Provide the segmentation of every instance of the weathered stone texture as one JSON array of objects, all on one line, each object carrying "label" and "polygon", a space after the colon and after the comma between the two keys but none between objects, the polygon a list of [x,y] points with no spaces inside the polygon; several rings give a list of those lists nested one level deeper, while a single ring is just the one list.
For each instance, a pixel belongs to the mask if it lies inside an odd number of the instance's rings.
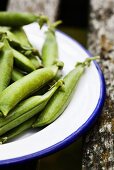
[{"label": "weathered stone texture", "polygon": [[106,83],[106,95],[107,95],[105,104],[101,115],[94,126],[87,135],[86,138],[84,146],[84,151],[82,164],[82,169],[85,170],[92,170],[113,170],[114,168],[114,0],[91,0],[90,3],[89,33],[88,36],[88,48],[92,55],[100,55],[101,57],[99,63],[103,71]]}]

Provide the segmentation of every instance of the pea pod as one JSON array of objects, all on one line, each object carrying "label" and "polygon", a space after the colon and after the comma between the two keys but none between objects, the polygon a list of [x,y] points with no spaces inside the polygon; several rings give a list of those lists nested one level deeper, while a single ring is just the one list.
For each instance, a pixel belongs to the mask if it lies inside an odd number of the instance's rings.
[{"label": "pea pod", "polygon": [[26,48],[22,46],[21,43],[17,38],[10,30],[10,29],[5,28],[3,27],[4,28],[0,27],[0,35],[3,37],[5,34],[5,38],[6,36],[9,41],[10,45],[14,47],[19,47],[17,46],[21,47],[23,48],[21,49]]},{"label": "pea pod", "polygon": [[23,36],[24,37],[20,37],[20,38],[16,36],[13,32],[10,31],[10,28],[9,30],[4,28],[0,27],[0,37],[2,38],[4,36],[7,38],[11,47],[19,51],[28,57],[32,55],[38,55],[38,56],[40,55],[38,50],[32,47],[29,42],[27,44],[27,38]]},{"label": "pea pod", "polygon": [[26,48],[30,50],[32,47],[28,46],[27,47],[20,42],[22,41],[19,41],[17,37],[16,38],[15,34],[12,33],[10,29],[6,29],[3,27],[4,28],[0,27],[0,35],[2,38],[5,33],[5,35],[9,41],[10,45],[14,47],[23,48],[21,49],[26,49]]},{"label": "pea pod", "polygon": [[31,13],[24,13],[20,12],[22,13],[16,12],[0,12],[0,26],[4,26],[15,27],[21,27],[21,26],[29,24],[33,22],[38,22],[40,26],[40,27],[45,23],[47,22],[47,17],[42,15],[37,16]]},{"label": "pea pod", "polygon": [[4,44],[3,48],[0,52],[0,93],[9,85],[11,78],[12,71],[13,67],[13,54],[8,42],[7,39],[4,38],[3,42]]},{"label": "pea pod", "polygon": [[10,27],[0,26],[0,32],[5,31],[10,31],[12,29]]},{"label": "pea pod", "polygon": [[24,71],[29,72],[31,72],[35,70],[35,67],[29,59],[19,52],[17,50],[13,49],[12,49],[14,57],[14,62],[15,66],[16,66]]},{"label": "pea pod", "polygon": [[31,110],[42,103],[44,103],[43,106],[44,104],[43,108],[44,107],[51,97],[59,87],[63,85],[63,81],[61,80],[60,80],[52,86],[50,90],[43,95],[41,95],[33,96],[21,102],[11,111],[10,112],[8,116],[4,118],[4,117],[2,118],[1,116],[0,121],[0,127],[5,126],[3,125],[7,124],[18,117],[27,112]]},{"label": "pea pod", "polygon": [[3,33],[7,34],[7,35],[10,40],[13,40],[17,42],[18,44],[19,42],[15,35],[12,33],[10,28],[4,27],[0,27],[0,34],[5,34]]},{"label": "pea pod", "polygon": [[11,80],[12,78],[13,82],[14,82],[20,79],[25,76],[25,74],[21,72],[21,71],[16,68],[13,68]]},{"label": "pea pod", "polygon": [[21,42],[22,45],[29,47],[31,47],[31,46],[30,42],[29,42],[27,37],[22,28],[17,28],[19,29],[12,29],[12,31],[18,41]]},{"label": "pea pod", "polygon": [[50,31],[47,31],[46,35],[46,39],[43,46],[42,51],[42,60],[44,67],[45,67],[55,64],[56,60],[57,62],[58,56],[58,49],[57,44],[54,33]]},{"label": "pea pod", "polygon": [[47,103],[58,88],[63,85],[63,81],[61,80],[59,80],[47,93],[41,96],[35,96],[28,99],[27,99],[19,104],[6,118],[1,118],[0,121],[0,135],[4,134],[5,133],[11,129],[15,127],[32,117],[37,114],[45,107]]},{"label": "pea pod", "polygon": [[0,51],[3,49],[4,45],[4,43],[2,42],[0,42]]},{"label": "pea pod", "polygon": [[0,144],[3,144],[7,142],[12,139],[13,139],[18,136],[22,134],[24,132],[32,127],[32,125],[34,122],[36,118],[36,117],[37,116],[33,117],[28,120],[24,122],[20,125],[10,131],[7,131],[9,132],[0,137]]},{"label": "pea pod", "polygon": [[56,26],[60,23],[62,22],[57,21],[59,22],[57,22],[54,24],[49,25],[48,31],[46,32],[46,36],[45,41],[42,48],[42,60],[44,67],[50,66],[54,64],[58,61],[58,46],[56,38],[55,29]]},{"label": "pea pod", "polygon": [[58,67],[56,66],[51,66],[53,67],[43,68],[36,70],[25,76],[19,80],[15,82],[9,86],[1,93],[0,98],[0,111],[4,114],[2,115],[7,116],[8,112],[12,109],[13,109],[15,105],[21,101],[23,99],[35,91],[39,89],[55,77],[58,70]]},{"label": "pea pod", "polygon": [[[10,122],[9,123],[4,125],[5,126],[0,127],[0,136],[4,134],[10,130],[16,127],[27,120],[32,117],[36,114],[40,112],[44,107],[44,102],[43,104],[41,103],[40,105],[32,109],[24,114],[23,114]],[[46,103],[45,104],[46,106]]]},{"label": "pea pod", "polygon": [[76,68],[71,71],[65,76],[64,81],[65,85],[64,86],[64,90],[58,89],[49,102],[45,108],[41,113],[36,121],[33,125],[33,127],[37,127],[44,126],[51,123],[52,122],[60,116],[61,114],[65,109],[68,105],[70,101],[75,88],[77,85],[79,81],[79,80],[83,74],[85,69],[85,67],[89,65],[91,61],[96,59],[96,57],[92,57],[94,58],[87,58],[84,62],[80,63],[77,63]]},{"label": "pea pod", "polygon": [[42,63],[39,57],[38,56],[34,56],[32,54],[29,58],[30,62],[31,61],[35,68],[36,69],[43,67]]},{"label": "pea pod", "polygon": [[[27,37],[22,28],[17,28],[19,29],[12,29],[13,33],[12,31],[12,37],[10,34],[10,37],[8,36],[10,38],[10,42],[13,47],[18,50],[26,56],[28,57],[32,55],[38,55],[38,56],[40,55],[38,50],[32,47]],[[14,37],[15,35],[15,39]]]}]

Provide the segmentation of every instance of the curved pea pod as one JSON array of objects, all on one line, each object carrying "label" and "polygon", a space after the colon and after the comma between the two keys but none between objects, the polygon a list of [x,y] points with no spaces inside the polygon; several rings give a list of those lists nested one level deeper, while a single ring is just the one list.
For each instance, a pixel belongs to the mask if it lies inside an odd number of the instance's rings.
[{"label": "curved pea pod", "polygon": [[[8,35],[9,39],[10,37],[10,42],[14,48],[18,50],[28,57],[34,54],[35,55],[39,55],[39,51],[31,46],[31,45],[27,37],[22,28],[17,28],[19,29],[12,29],[13,33],[12,31],[12,36],[9,37]],[[15,38],[12,37],[14,36]]]},{"label": "curved pea pod", "polygon": [[25,74],[21,72],[21,71],[16,68],[13,68],[12,74],[11,78],[13,82],[14,82],[20,79],[25,76]]},{"label": "curved pea pod", "polygon": [[33,125],[33,127],[37,127],[44,126],[49,124],[59,117],[68,105],[71,99],[73,93],[79,81],[79,80],[83,74],[85,70],[85,67],[89,65],[92,59],[93,60],[97,58],[95,57],[96,58],[92,57],[94,58],[89,58],[85,60],[85,61],[81,63],[77,63],[76,68],[71,71],[64,77],[64,81],[65,85],[64,86],[64,90],[60,89],[58,89],[49,102],[45,108],[41,113],[36,121]]},{"label": "curved pea pod", "polygon": [[44,67],[46,67],[52,65],[56,63],[58,59],[58,47],[56,39],[55,32],[51,30],[48,30],[46,33],[46,38],[42,48],[42,60]]},{"label": "curved pea pod", "polygon": [[36,70],[25,76],[19,80],[15,82],[9,86],[1,93],[0,98],[0,111],[4,114],[2,115],[7,116],[8,112],[12,109],[15,107],[14,106],[26,97],[32,93],[39,89],[54,78],[55,77],[58,70],[58,67],[56,66],[51,66],[53,67],[43,68]]},{"label": "curved pea pod", "polygon": [[34,54],[35,55],[39,55],[39,51],[31,46],[30,44],[26,42],[26,43],[24,42],[28,40],[23,40],[26,38],[23,37],[21,41],[18,37],[16,37],[14,33],[13,33],[9,30],[5,29],[1,29],[1,26],[0,29],[0,39],[4,36],[8,39],[10,46],[19,51],[25,55],[29,57],[30,56]]},{"label": "curved pea pod", "polygon": [[58,42],[57,44],[55,29],[57,25],[61,23],[61,21],[58,21],[52,24],[49,22],[48,23],[48,30],[46,32],[46,36],[42,49],[42,60],[44,67],[50,66],[54,64],[58,61]]},{"label": "curved pea pod", "polygon": [[7,142],[12,139],[13,139],[18,136],[21,135],[22,135],[22,133],[28,130],[32,127],[32,125],[36,119],[36,116],[33,117],[28,120],[24,122],[20,125],[9,131],[2,136],[0,138],[0,144],[3,144]]},{"label": "curved pea pod", "polygon": [[9,27],[4,26],[0,26],[0,32],[4,31],[8,31],[12,29]]},{"label": "curved pea pod", "polygon": [[39,57],[37,56],[33,56],[32,54],[29,58],[29,59],[32,63],[34,65],[35,69],[42,68],[43,66],[41,61]]},{"label": "curved pea pod", "polygon": [[17,28],[19,29],[13,29],[12,31],[15,36],[18,40],[19,41],[20,41],[22,45],[26,46],[31,47],[31,46],[30,42],[29,42],[27,37],[23,29],[21,28]]},{"label": "curved pea pod", "polygon": [[26,39],[24,37],[20,37],[20,39],[12,32],[8,30],[9,31],[5,31],[7,34],[7,36],[9,40],[10,45],[13,47],[18,50],[23,50],[25,52],[29,50],[31,53],[36,50],[37,49],[35,49],[28,43],[26,41],[26,44],[24,39]]},{"label": "curved pea pod", "polygon": [[34,96],[28,99],[27,99],[19,104],[6,118],[1,118],[0,121],[0,135],[4,134],[5,133],[15,127],[29,119],[40,112],[45,107],[47,103],[53,95],[58,88],[63,85],[63,80],[59,80],[48,92],[41,96]]},{"label": "curved pea pod", "polygon": [[0,27],[0,34],[2,34],[6,33],[6,34],[10,40],[13,40],[17,42],[18,43],[19,43],[18,39],[16,37],[10,30],[10,28],[4,27]]},{"label": "curved pea pod", "polygon": [[4,45],[3,48],[0,53],[0,93],[9,85],[11,78],[13,66],[13,54],[8,42],[7,39],[4,39],[3,41]]},{"label": "curved pea pod", "polygon": [[2,36],[6,35],[4,36],[8,39],[11,46],[14,45],[12,46],[17,47],[18,46],[23,48],[20,41],[18,40],[16,36],[12,33],[10,29],[4,27],[0,27],[0,37],[4,37]]},{"label": "curved pea pod", "polygon": [[47,91],[44,95],[40,95],[29,97],[31,98],[26,99],[18,104],[13,110],[11,110],[9,114],[5,118],[3,117],[0,118],[0,127],[5,126],[3,125],[7,124],[18,117],[27,112],[38,106],[40,109],[42,107],[39,107],[42,103],[43,108],[44,108],[46,104],[58,88],[62,86],[64,82],[62,81],[64,80],[60,80],[54,84],[48,92]]},{"label": "curved pea pod", "polygon": [[38,16],[31,13],[14,12],[9,12],[5,11],[7,12],[0,12],[0,26],[4,26],[15,27],[21,27],[21,26],[29,24],[33,22],[38,22],[40,26],[41,28],[44,23],[47,23],[48,18],[46,16],[40,15]]},{"label": "curved pea pod", "polygon": [[27,57],[31,56],[32,55],[36,55],[40,56],[39,53],[40,52],[36,49],[32,47],[23,45],[21,43],[14,40],[7,39],[9,40],[9,42],[10,46],[14,49],[18,51]]},{"label": "curved pea pod", "polygon": [[35,67],[29,59],[19,52],[17,50],[13,49],[12,49],[14,57],[14,65],[23,70],[23,71],[30,72],[34,71],[35,69]]},{"label": "curved pea pod", "polygon": [[[0,127],[0,136],[4,134],[10,130],[16,127],[27,120],[32,117],[39,112],[44,108],[44,103],[41,103],[40,105],[23,114],[15,119],[14,119],[10,122],[9,123],[4,125],[5,126]],[[46,106],[46,103],[45,104]]]},{"label": "curved pea pod", "polygon": [[0,42],[0,51],[3,49],[4,45],[4,43],[2,42]]},{"label": "curved pea pod", "polygon": [[17,38],[10,30],[11,29],[7,29],[6,27],[6,29],[3,27],[4,28],[0,27],[0,34],[3,38],[4,34],[5,36],[8,40],[10,45],[13,47],[18,47],[19,45],[19,48],[23,48],[21,49],[26,48],[22,46],[21,43]]}]

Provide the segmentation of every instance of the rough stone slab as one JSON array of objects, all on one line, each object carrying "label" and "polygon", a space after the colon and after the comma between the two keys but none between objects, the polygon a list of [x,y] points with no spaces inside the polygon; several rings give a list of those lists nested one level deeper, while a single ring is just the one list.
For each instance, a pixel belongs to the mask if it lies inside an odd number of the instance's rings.
[{"label": "rough stone slab", "polygon": [[90,26],[89,24],[88,44],[88,48],[92,55],[100,55],[101,59],[99,63],[103,71],[106,82],[106,86],[107,90],[106,91],[107,95],[106,100],[101,116],[100,116],[95,124],[88,133],[85,140],[84,147],[82,165],[82,169],[85,170],[113,170],[114,168],[114,0],[90,0],[90,16],[89,20]]},{"label": "rough stone slab", "polygon": [[51,19],[49,20],[54,21],[56,17],[58,10],[59,0],[9,0],[8,6],[8,10],[11,11],[16,11],[27,12],[31,12],[37,14],[42,14],[46,15]]}]

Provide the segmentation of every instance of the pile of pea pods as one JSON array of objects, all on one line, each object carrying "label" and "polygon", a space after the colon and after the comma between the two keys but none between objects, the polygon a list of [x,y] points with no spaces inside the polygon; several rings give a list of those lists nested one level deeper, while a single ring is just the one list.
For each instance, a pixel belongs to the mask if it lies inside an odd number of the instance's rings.
[{"label": "pile of pea pods", "polygon": [[[44,127],[51,123],[60,116],[68,105],[71,100],[72,96],[77,85],[86,68],[89,66],[91,61],[96,59],[96,57],[88,58],[83,62],[78,62],[73,70],[71,70],[68,74],[61,78],[59,75],[64,66],[63,62],[59,61],[58,46],[55,31],[58,24],[60,24],[60,20],[52,24],[47,17],[42,15],[37,16],[33,14],[29,13],[5,12],[0,12],[0,143],[2,144],[21,134],[28,129],[33,128]],[[47,29],[44,43],[42,49],[41,53],[31,45],[26,36],[21,26],[32,23],[37,21],[41,29],[44,24],[47,24]]]}]

